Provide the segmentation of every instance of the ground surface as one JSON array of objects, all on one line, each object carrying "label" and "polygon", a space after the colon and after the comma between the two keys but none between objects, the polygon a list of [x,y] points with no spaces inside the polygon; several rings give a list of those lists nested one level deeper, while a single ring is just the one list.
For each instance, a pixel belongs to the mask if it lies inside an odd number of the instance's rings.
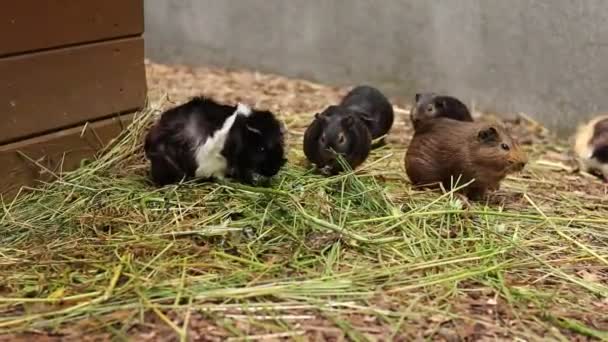
[{"label": "ground surface", "polygon": [[[593,177],[574,173],[566,142],[557,140],[525,116],[508,124],[530,152],[531,162],[523,173],[508,178],[499,192],[467,209],[454,195],[412,190],[403,169],[403,155],[411,134],[405,110],[400,110],[387,146],[375,151],[358,172],[325,179],[308,171],[300,146],[303,131],[313,114],[339,99],[347,90],[257,73],[148,65],[151,106],[102,157],[40,190],[3,204],[0,220],[0,329],[0,340],[99,340],[132,338],[136,340],[424,340],[608,340],[608,187]],[[290,162],[270,188],[251,188],[233,184],[188,184],[157,189],[146,183],[146,163],[141,154],[141,138],[158,111],[200,93],[227,102],[242,101],[277,111],[289,128]],[[407,99],[393,99],[398,108],[407,109]]]}]

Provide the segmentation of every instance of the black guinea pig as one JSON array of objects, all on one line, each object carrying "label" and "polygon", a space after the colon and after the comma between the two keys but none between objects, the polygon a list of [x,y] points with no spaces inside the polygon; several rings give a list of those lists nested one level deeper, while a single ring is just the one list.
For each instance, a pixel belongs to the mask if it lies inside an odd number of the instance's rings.
[{"label": "black guinea pig", "polygon": [[319,168],[324,174],[334,175],[344,170],[337,159],[337,154],[340,154],[353,170],[366,160],[371,150],[371,135],[367,127],[359,117],[346,110],[344,107],[332,105],[328,107],[321,113],[316,113],[313,121],[305,131],[303,145],[305,154],[308,160]]},{"label": "black guinea pig", "polygon": [[267,179],[275,175],[286,162],[284,147],[284,127],[270,111],[253,110],[245,105],[231,106],[217,103],[210,99],[196,97],[187,102],[164,112],[147,134],[144,144],[145,155],[151,164],[150,174],[153,182],[160,186],[194,178],[204,180],[229,178],[245,183],[251,184],[260,179]]},{"label": "black guinea pig", "polygon": [[473,122],[472,116],[468,108],[463,102],[456,98],[451,96],[440,95],[431,92],[429,93],[417,93],[415,96],[415,103],[410,112],[410,119],[415,132],[426,121],[441,117],[460,121]]},{"label": "black guinea pig", "polygon": [[392,104],[382,92],[373,87],[365,85],[361,85],[352,89],[342,100],[339,105],[351,111],[360,117],[369,129],[372,139],[376,139],[385,135],[390,131],[394,121],[394,113]]}]

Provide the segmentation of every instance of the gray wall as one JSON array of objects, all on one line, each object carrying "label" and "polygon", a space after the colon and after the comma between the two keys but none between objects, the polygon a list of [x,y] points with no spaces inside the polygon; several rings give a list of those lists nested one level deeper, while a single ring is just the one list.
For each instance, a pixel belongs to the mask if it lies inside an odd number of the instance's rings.
[{"label": "gray wall", "polygon": [[408,99],[417,91],[431,90],[453,94],[483,110],[507,113],[522,112],[528,113],[559,133],[570,133],[577,122],[597,111],[608,111],[608,0],[602,0],[263,0],[145,0],[147,56],[155,61],[170,63],[203,64],[255,69],[339,85],[366,82],[378,85],[389,94]]}]

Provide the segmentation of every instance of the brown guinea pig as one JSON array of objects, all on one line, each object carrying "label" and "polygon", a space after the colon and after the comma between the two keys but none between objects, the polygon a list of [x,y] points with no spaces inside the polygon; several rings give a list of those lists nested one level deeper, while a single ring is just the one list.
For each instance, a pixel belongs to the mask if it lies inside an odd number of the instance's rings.
[{"label": "brown guinea pig", "polygon": [[371,135],[367,127],[358,116],[351,113],[346,109],[340,106],[333,105],[328,107],[321,113],[316,113],[313,121],[305,131],[303,145],[304,152],[308,160],[317,166],[324,174],[334,175],[344,170],[338,160],[336,155],[340,154],[353,170],[366,160],[371,150]]},{"label": "brown guinea pig", "polygon": [[424,125],[425,129],[415,133],[405,156],[405,166],[408,177],[414,185],[433,187],[441,184],[449,191],[460,176],[459,185],[465,184],[474,179],[474,182],[461,190],[471,199],[478,199],[484,196],[488,190],[498,190],[500,181],[505,178],[507,174],[522,170],[528,161],[527,154],[520,147],[516,140],[512,138],[501,124],[493,123],[464,122],[445,118],[438,118]]},{"label": "brown guinea pig", "polygon": [[410,120],[415,131],[419,130],[419,127],[429,120],[442,117],[460,121],[470,122],[474,121],[468,108],[463,102],[456,98],[451,96],[440,95],[431,92],[429,93],[417,93],[415,96],[415,102],[410,112]]},{"label": "brown guinea pig", "polygon": [[608,114],[598,116],[583,125],[579,126],[575,136],[574,149],[579,166],[583,171],[588,172],[602,178],[604,182],[608,182]]}]

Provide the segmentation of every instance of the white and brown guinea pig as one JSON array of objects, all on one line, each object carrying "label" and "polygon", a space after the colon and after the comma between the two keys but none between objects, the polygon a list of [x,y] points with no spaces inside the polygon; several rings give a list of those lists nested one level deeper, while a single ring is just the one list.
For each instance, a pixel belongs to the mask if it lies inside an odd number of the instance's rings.
[{"label": "white and brown guinea pig", "polygon": [[574,150],[580,167],[583,171],[588,172],[602,178],[604,182],[608,182],[608,113],[594,118],[588,122],[580,126],[576,133],[574,145]]}]

